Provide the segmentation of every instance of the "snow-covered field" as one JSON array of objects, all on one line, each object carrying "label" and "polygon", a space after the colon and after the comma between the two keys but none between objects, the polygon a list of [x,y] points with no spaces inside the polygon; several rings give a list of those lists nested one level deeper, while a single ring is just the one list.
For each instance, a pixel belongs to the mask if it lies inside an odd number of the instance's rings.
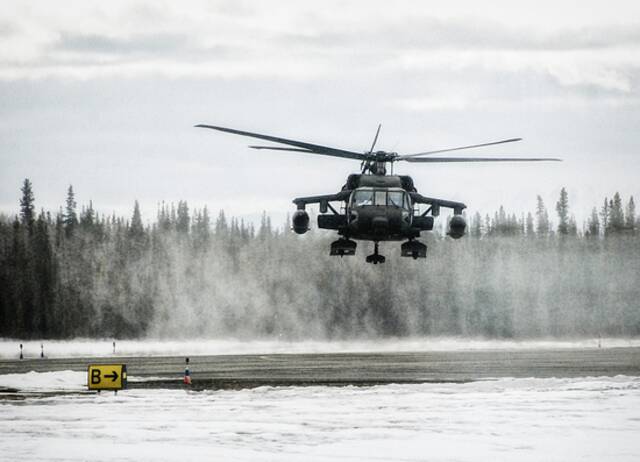
[{"label": "snow-covered field", "polygon": [[[409,351],[413,352],[494,349],[551,349],[574,348],[604,348],[640,346],[640,338],[626,339],[614,338],[570,340],[547,340],[523,341],[428,337],[426,338],[397,338],[366,340],[332,341],[293,341],[231,339],[221,340],[200,339],[184,340],[124,340],[116,342],[116,355],[121,356],[185,356],[227,354],[313,353],[392,352]],[[43,344],[45,356],[53,358],[99,356],[113,356],[113,339],[81,339],[70,341],[31,341],[25,342],[18,340],[0,339],[0,359],[17,359],[20,353],[19,344],[23,344],[25,358],[38,358]]]},{"label": "snow-covered field", "polygon": [[[504,379],[457,384],[390,385],[360,388],[296,387],[261,388],[237,391],[132,390],[97,395],[81,392],[48,396],[28,396],[23,400],[0,399],[0,461],[111,460],[151,461],[270,460],[323,461],[335,460],[472,461],[640,461],[640,377],[619,376],[608,378],[550,379]],[[58,372],[0,375],[0,385],[40,391],[85,389],[86,373],[62,371]]]}]

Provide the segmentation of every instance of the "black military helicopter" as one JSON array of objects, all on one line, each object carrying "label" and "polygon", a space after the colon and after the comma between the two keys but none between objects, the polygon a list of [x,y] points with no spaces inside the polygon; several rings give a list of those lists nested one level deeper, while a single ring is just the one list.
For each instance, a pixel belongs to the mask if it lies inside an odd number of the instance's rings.
[{"label": "black military helicopter", "polygon": [[[461,212],[467,207],[464,203],[428,197],[418,194],[411,177],[404,175],[393,175],[393,163],[399,161],[419,163],[465,162],[560,161],[556,158],[470,157],[427,157],[433,154],[514,142],[522,140],[516,138],[459,147],[435,150],[400,156],[397,152],[374,151],[380,131],[379,125],[370,150],[362,153],[313,144],[305,142],[204,124],[195,126],[279,143],[287,146],[248,146],[254,149],[298,152],[361,160],[361,174],[350,174],[340,192],[333,194],[294,198],[293,202],[298,207],[292,218],[293,231],[301,235],[309,230],[309,216],[305,209],[306,205],[318,203],[321,213],[318,217],[318,227],[337,231],[341,237],[330,245],[330,255],[341,256],[355,255],[357,243],[352,239],[374,241],[374,253],[366,257],[366,261],[375,264],[385,262],[385,257],[379,254],[379,241],[405,241],[401,246],[401,256],[426,259],[427,245],[417,240],[422,231],[433,230],[434,218],[438,216],[442,207],[452,209],[454,214],[450,220],[447,234],[454,239],[462,238],[467,224]],[[415,204],[425,204],[429,206],[422,214],[415,208]],[[343,202],[339,213],[330,202]],[[387,163],[392,168],[387,176]]]}]

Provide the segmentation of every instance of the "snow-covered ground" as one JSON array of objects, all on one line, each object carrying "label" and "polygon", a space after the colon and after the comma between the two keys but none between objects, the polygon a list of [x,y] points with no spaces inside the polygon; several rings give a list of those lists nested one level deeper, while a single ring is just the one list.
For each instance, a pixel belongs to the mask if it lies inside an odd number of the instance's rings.
[{"label": "snow-covered ground", "polygon": [[[461,384],[390,385],[370,387],[265,387],[242,391],[126,390],[116,394],[75,393],[15,400],[0,399],[0,461],[110,460],[152,461],[269,460],[324,461],[336,460],[471,461],[640,461],[640,377],[619,376],[608,378],[549,379],[502,379]],[[0,375],[0,386],[15,386],[44,391],[83,388],[86,378],[83,372],[62,372]]]},{"label": "snow-covered ground", "polygon": [[42,372],[37,372],[33,371],[26,373],[0,374],[0,391],[4,388],[30,392],[35,391],[42,391],[46,392],[53,391],[79,391],[87,389],[87,371],[78,371],[64,370],[66,371]]},{"label": "snow-covered ground", "polygon": [[[597,348],[599,344],[603,348],[640,346],[640,338],[624,339],[617,338],[569,340],[540,340],[530,341],[491,340],[458,338],[426,338],[397,338],[366,340],[334,341],[294,341],[230,339],[222,340],[199,339],[185,340],[128,340],[116,341],[116,355],[121,356],[151,356],[170,355],[185,356],[227,354],[311,353],[365,352],[434,351],[476,350],[483,349],[546,349],[569,348]],[[70,341],[27,341],[0,339],[0,359],[17,359],[20,353],[19,344],[23,343],[23,353],[26,358],[38,358],[43,344],[45,356],[53,358],[99,356],[113,356],[113,339],[81,339]]]}]

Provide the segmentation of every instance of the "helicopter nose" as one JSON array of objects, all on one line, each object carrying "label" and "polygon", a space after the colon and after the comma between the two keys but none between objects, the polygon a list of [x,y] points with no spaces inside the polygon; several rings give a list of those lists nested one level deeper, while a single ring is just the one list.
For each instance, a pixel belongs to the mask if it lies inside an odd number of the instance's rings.
[{"label": "helicopter nose", "polygon": [[384,234],[388,233],[389,227],[389,222],[387,217],[381,216],[372,218],[371,224],[374,234]]}]

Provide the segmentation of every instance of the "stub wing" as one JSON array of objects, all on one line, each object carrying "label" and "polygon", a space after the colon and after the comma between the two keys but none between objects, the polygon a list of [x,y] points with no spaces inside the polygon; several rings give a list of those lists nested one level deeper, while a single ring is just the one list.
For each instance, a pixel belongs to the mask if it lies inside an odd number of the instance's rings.
[{"label": "stub wing", "polygon": [[454,214],[458,215],[462,213],[462,210],[466,208],[466,204],[459,202],[446,200],[422,196],[421,194],[414,192],[409,192],[410,197],[414,203],[427,204],[432,206],[432,215],[437,216],[439,213],[439,208],[441,207],[450,208],[454,210]]},{"label": "stub wing", "polygon": [[296,198],[292,201],[295,204],[300,208],[300,207],[308,204],[337,201],[345,201],[349,199],[351,192],[350,190],[345,190],[334,194],[302,197]]}]

